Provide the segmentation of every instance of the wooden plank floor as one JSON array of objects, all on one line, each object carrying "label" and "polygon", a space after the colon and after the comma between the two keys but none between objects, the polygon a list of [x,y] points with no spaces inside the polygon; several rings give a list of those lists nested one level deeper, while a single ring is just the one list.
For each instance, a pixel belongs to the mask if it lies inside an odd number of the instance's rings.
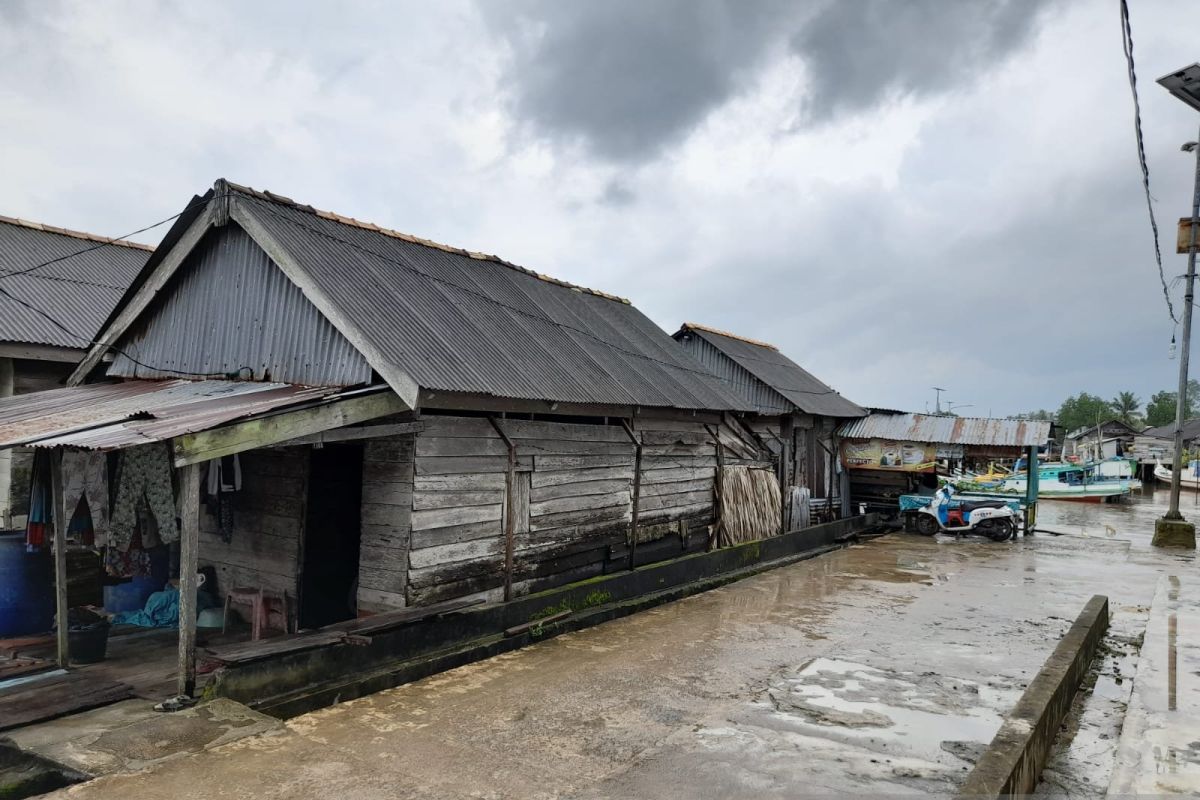
[{"label": "wooden plank floor", "polygon": [[[0,690],[0,731],[75,713],[133,697],[157,702],[176,695],[177,630],[115,627],[110,635],[106,660],[97,663],[72,665],[67,674],[38,678]],[[0,642],[0,653],[18,653],[15,657],[0,656],[0,680],[29,675],[55,668],[55,644],[50,637],[28,637]],[[248,629],[237,629],[226,634],[201,632],[198,653],[198,689],[203,689],[209,673],[219,665],[204,649],[204,644],[227,645],[247,639]]]}]

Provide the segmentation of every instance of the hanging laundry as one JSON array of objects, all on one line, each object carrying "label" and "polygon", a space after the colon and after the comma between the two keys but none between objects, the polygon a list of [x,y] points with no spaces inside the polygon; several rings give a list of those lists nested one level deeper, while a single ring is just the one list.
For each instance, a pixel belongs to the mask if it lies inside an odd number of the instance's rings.
[{"label": "hanging laundry", "polygon": [[105,453],[64,450],[62,455],[63,495],[65,518],[73,521],[79,512],[81,501],[91,517],[91,527],[96,545],[103,545],[107,543],[109,496],[107,474],[107,458]]},{"label": "hanging laundry", "polygon": [[39,449],[35,451],[31,469],[29,511],[27,520],[26,543],[30,549],[39,549],[47,545],[47,536],[50,531],[52,502],[51,498],[50,471],[50,456],[45,450]]},{"label": "hanging laundry", "polygon": [[139,502],[144,499],[157,522],[159,537],[164,544],[177,541],[179,537],[171,478],[171,463],[167,446],[163,443],[155,443],[122,450],[118,470],[116,498],[109,525],[109,546],[119,551],[127,551],[135,528]]},{"label": "hanging laundry", "polygon": [[232,539],[234,524],[234,506],[232,494],[242,489],[242,476],[239,456],[235,454],[210,461],[208,471],[206,505],[211,513],[217,517],[221,539],[228,544]]}]

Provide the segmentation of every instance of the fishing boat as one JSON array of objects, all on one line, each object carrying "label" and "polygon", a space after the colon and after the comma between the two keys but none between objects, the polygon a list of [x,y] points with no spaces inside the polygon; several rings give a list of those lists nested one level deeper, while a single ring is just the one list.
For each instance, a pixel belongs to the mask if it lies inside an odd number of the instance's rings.
[{"label": "fishing boat", "polygon": [[[1111,468],[1101,471],[1098,464],[1045,463],[1038,467],[1038,499],[1063,500],[1082,502],[1115,502],[1130,494],[1133,489],[1140,487],[1140,482],[1128,477],[1120,477],[1113,474]],[[1028,485],[1028,476],[1026,472],[1015,472],[997,480],[981,481],[969,479],[959,480],[955,485],[962,493],[976,496],[999,497],[1024,496]]]},{"label": "fishing boat", "polygon": [[[1192,460],[1181,474],[1180,483],[1181,487],[1200,491],[1200,460]],[[1172,467],[1158,462],[1154,469],[1155,478],[1159,481],[1169,485],[1172,481]]]}]

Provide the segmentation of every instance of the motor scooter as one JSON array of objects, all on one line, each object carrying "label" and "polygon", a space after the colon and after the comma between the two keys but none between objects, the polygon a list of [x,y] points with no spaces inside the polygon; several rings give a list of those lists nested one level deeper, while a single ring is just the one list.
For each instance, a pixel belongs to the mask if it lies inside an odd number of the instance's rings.
[{"label": "motor scooter", "polygon": [[994,541],[1005,541],[1015,534],[1017,527],[1017,517],[1005,500],[962,500],[954,498],[954,489],[947,484],[938,490],[929,504],[916,511],[916,525],[918,532],[929,536],[940,532],[953,533],[979,533]]}]

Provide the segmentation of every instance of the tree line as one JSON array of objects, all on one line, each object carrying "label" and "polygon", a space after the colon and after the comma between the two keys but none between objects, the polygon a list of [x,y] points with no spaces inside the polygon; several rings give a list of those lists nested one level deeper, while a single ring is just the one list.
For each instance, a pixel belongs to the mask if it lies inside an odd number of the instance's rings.
[{"label": "tree line", "polygon": [[[1115,419],[1119,420],[1138,430],[1147,427],[1156,427],[1173,423],[1175,419],[1177,393],[1173,391],[1161,391],[1154,394],[1144,403],[1134,392],[1122,391],[1110,400],[1085,392],[1066,398],[1056,412],[1043,409],[1025,414],[1018,414],[1013,418],[1054,421],[1065,433]],[[1190,380],[1186,394],[1185,420],[1200,415],[1200,381]]]}]

